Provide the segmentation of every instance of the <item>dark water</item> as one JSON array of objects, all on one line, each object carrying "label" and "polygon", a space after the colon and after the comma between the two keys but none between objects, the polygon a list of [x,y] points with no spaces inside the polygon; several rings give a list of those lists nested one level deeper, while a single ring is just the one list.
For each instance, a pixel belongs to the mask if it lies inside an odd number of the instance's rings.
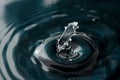
[{"label": "dark water", "polygon": [[[1,0],[0,3],[0,75],[0,80],[118,80],[120,75],[120,37],[119,33],[120,31],[120,1],[118,0],[11,0],[5,1],[7,0]],[[41,40],[49,38],[54,36],[53,33],[63,32],[64,30],[64,26],[73,21],[77,21],[78,22],[80,27],[77,31],[82,32],[89,34],[95,42],[99,50],[99,52],[98,57],[94,57],[96,62],[95,67],[85,74],[83,75],[80,74],[79,69],[71,74],[69,74],[70,70],[72,70],[73,69],[66,70],[68,74],[62,72],[52,71],[46,68],[46,66],[43,66],[42,63],[33,56],[35,49],[41,44]],[[85,55],[83,56],[79,59],[74,62],[74,63],[81,62],[80,64],[85,62],[89,57],[93,53],[90,45],[82,41],[82,44],[84,48],[83,51]],[[52,61],[58,62],[58,61],[54,55],[54,45],[49,43],[48,48],[47,46],[45,50],[47,54],[46,54],[48,58],[54,60]],[[46,53],[41,53],[42,56]],[[72,63],[71,67],[75,65]],[[53,62],[50,63],[54,64]],[[86,67],[87,65],[83,66]],[[52,42],[55,43],[55,41]],[[63,71],[65,70],[64,68]]]}]

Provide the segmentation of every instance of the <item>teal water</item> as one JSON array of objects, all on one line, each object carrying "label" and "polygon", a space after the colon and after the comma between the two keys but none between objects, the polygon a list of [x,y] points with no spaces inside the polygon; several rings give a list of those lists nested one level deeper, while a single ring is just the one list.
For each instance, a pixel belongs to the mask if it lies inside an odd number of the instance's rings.
[{"label": "teal water", "polygon": [[[120,19],[120,5],[119,7],[120,1],[118,0],[8,0],[10,1],[1,0],[0,3],[0,80],[119,80],[120,78],[120,50],[120,34],[119,36],[120,30],[120,23],[119,25]],[[82,42],[83,51],[84,55],[79,59],[76,60],[72,63],[68,63],[69,64],[67,68],[62,68],[58,66],[51,66],[52,63],[52,65],[56,65],[56,63],[67,64],[64,60],[60,63],[59,60],[54,54],[55,54],[55,44],[56,40],[48,44],[45,48],[45,53],[41,53],[41,55],[45,57],[47,61],[44,61],[44,59],[40,60],[34,58],[34,53],[37,47],[43,42],[40,41],[51,37],[57,35],[52,33],[60,33],[64,31],[64,26],[73,21],[75,21],[79,23],[79,29],[76,31],[87,33],[95,42],[100,51],[98,56],[91,59],[92,60],[96,62],[93,68],[90,67],[88,72],[83,72],[82,76],[80,71],[85,67],[89,67],[87,65],[92,63],[83,64],[83,67],[77,67],[77,69],[71,69],[74,67],[74,63],[79,65],[86,62],[91,56],[93,52],[93,50],[90,45],[83,40],[79,41]],[[47,68],[49,67],[53,69],[57,69],[57,71],[52,70]],[[44,67],[43,63],[48,65]]]}]

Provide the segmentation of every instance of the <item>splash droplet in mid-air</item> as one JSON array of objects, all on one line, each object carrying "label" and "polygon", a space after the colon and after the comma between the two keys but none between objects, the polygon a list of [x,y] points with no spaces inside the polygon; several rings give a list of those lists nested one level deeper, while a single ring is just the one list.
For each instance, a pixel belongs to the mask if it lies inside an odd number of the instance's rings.
[{"label": "splash droplet in mid-air", "polygon": [[[78,23],[79,22],[71,22],[73,23],[68,23],[68,24],[65,28],[64,32],[62,33],[57,34],[53,33],[54,35],[51,36],[46,39],[42,40],[41,41],[40,45],[38,46],[37,47],[34,52],[34,57],[38,60],[39,60],[42,66],[43,70],[48,71],[50,70],[59,72],[70,73],[70,74],[74,72],[79,72],[79,74],[85,74],[83,73],[87,72],[93,68],[90,67],[93,67],[95,65],[97,56],[99,52],[97,47],[95,43],[92,39],[92,38],[88,36],[89,35],[83,32],[78,32],[75,30],[79,28]],[[83,70],[81,69],[84,68]],[[71,65],[72,64],[74,65]]]},{"label": "splash droplet in mid-air", "polygon": [[71,61],[80,57],[83,55],[82,50],[81,44],[80,46],[81,42],[80,44],[74,42],[72,39],[74,38],[72,37],[76,38],[74,37],[78,38],[82,38],[82,37],[86,40],[91,41],[89,40],[90,38],[87,34],[80,32],[79,31],[79,35],[77,31],[76,33],[76,29],[80,28],[79,27],[78,22],[71,22],[73,23],[69,23],[66,27],[65,25],[65,30],[64,31],[58,40],[57,45],[57,53],[58,51],[57,55],[62,58],[66,60]]},{"label": "splash droplet in mid-air", "polygon": [[[70,62],[72,59],[73,58],[77,56],[79,55],[77,54],[82,55],[82,53],[80,53],[81,47],[78,45],[74,43],[71,43],[72,39],[72,36],[76,35],[76,29],[78,29],[79,28],[78,23],[79,22],[71,22],[73,23],[69,23],[68,26],[65,26],[65,30],[64,31],[58,40],[57,45],[57,51],[59,56],[66,59],[69,59]],[[69,51],[67,53],[64,51]]]}]

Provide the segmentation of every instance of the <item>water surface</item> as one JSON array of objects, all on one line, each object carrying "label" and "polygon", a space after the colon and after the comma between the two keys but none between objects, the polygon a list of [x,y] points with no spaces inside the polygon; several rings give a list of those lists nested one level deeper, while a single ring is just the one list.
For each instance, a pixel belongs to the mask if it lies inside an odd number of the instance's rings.
[{"label": "water surface", "polygon": [[[120,75],[119,76],[120,68],[120,36],[119,34],[120,30],[120,23],[119,25],[120,19],[120,5],[119,7],[120,1],[118,0],[11,0],[7,1],[5,0],[1,0],[0,3],[0,75],[1,73],[0,78],[2,80],[57,80],[111,80],[118,80]],[[79,71],[74,73],[76,75],[66,75],[62,74],[59,72],[49,71],[49,69],[45,68],[40,61],[34,58],[33,57],[34,52],[37,47],[41,44],[41,40],[43,40],[55,35],[55,34],[52,33],[60,33],[64,31],[64,26],[73,21],[77,21],[79,23],[79,27],[78,32],[83,32],[89,34],[90,34],[91,37],[95,42],[100,51],[98,56],[96,60],[96,64],[94,68],[86,74],[83,75],[79,75]],[[85,60],[89,59],[89,54],[91,50],[90,46],[82,41],[82,44],[88,45],[82,50],[88,55],[81,57],[80,61],[76,60],[74,63],[78,63],[76,61],[80,62],[78,61],[84,62]],[[54,61],[58,62],[55,57],[54,55],[47,54],[48,57]],[[46,48],[46,52],[52,53],[52,49],[54,52],[54,48],[50,47],[52,48]]]}]

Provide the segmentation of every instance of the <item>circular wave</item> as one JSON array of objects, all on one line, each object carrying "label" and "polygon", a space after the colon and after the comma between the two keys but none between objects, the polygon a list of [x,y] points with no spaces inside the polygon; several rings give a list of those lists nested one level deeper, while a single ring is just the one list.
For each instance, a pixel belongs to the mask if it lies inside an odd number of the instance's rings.
[{"label": "circular wave", "polygon": [[[107,79],[109,80],[117,74],[117,70],[119,70],[119,52],[120,48],[119,43],[119,34],[117,25],[112,21],[110,20],[109,15],[106,14],[97,9],[91,7],[86,4],[81,4],[80,1],[59,1],[55,0],[51,3],[47,4],[49,2],[44,2],[49,0],[43,0],[43,2],[36,1],[29,1],[25,0],[27,1],[20,1],[9,3],[5,8],[5,18],[0,22],[1,24],[3,23],[2,27],[0,30],[0,69],[1,77],[6,80],[36,80],[40,79],[45,80],[56,80],[54,79],[61,80],[80,80],[78,79],[85,80],[102,80]],[[64,28],[64,26],[73,21],[77,21],[78,22],[80,27],[78,30],[79,32],[83,32],[91,35],[89,35],[95,42],[100,51],[98,56],[96,60],[96,65],[90,72],[83,75],[77,75],[80,73],[73,73],[76,75],[69,75],[67,74],[65,75],[60,72],[51,71],[40,61],[33,57],[34,52],[37,47],[41,44],[43,40],[51,36],[54,36],[56,32],[59,33],[63,32]],[[44,52],[42,55],[49,58],[49,59],[53,58],[53,61],[60,62],[52,55],[44,55]],[[84,59],[88,60],[88,55],[87,54]],[[51,50],[49,51],[50,48],[44,50],[50,52]],[[89,47],[85,49],[89,51]],[[54,68],[59,68],[59,66],[58,66]],[[79,63],[79,60],[77,60],[74,62],[78,61]],[[118,76],[116,76],[117,80]],[[44,63],[48,64],[47,62]]]}]

